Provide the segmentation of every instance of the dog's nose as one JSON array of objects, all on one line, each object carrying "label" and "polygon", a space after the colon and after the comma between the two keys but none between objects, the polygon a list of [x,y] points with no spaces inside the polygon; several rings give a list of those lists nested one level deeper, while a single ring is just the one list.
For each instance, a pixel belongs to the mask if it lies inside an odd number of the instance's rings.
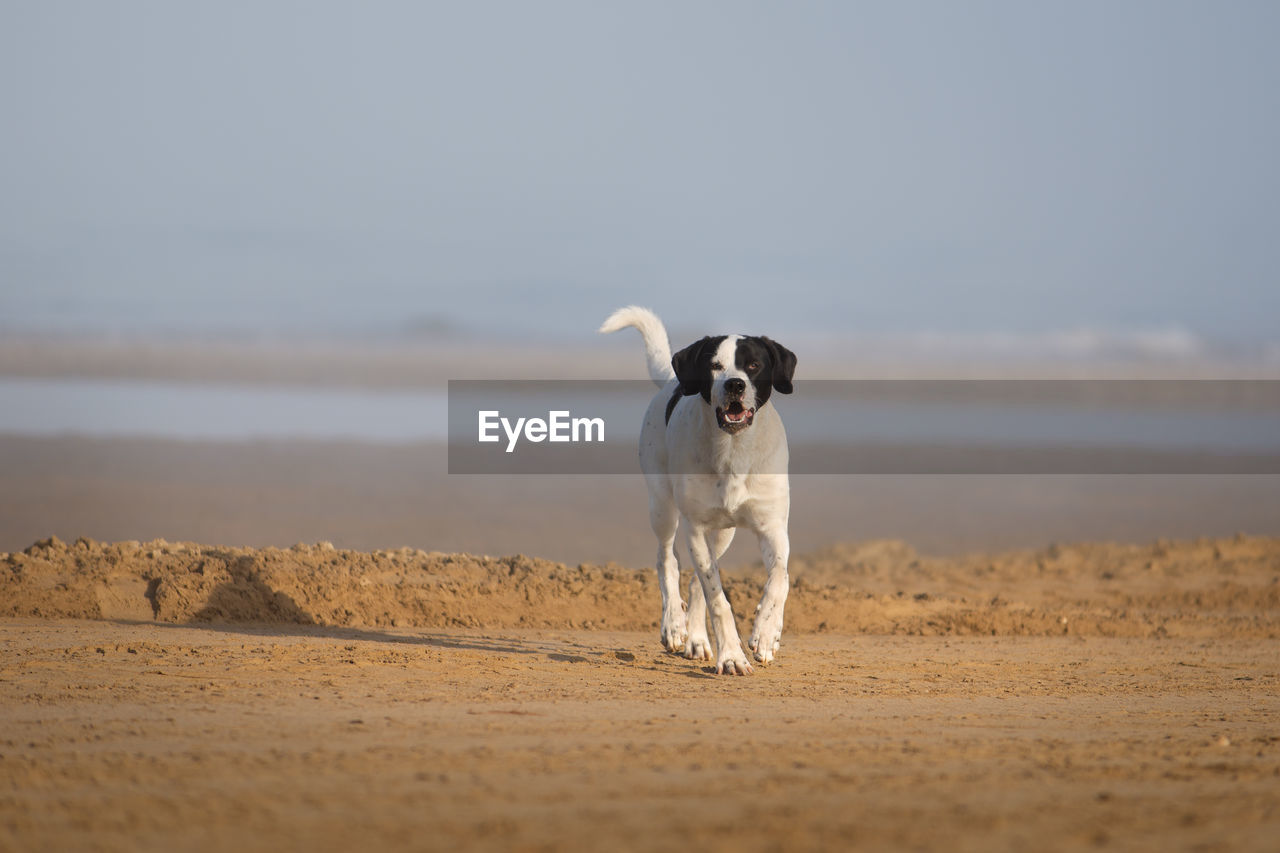
[{"label": "dog's nose", "polygon": [[745,391],[745,380],[738,378],[732,378],[725,381],[724,387],[727,393],[735,395],[742,395]]}]

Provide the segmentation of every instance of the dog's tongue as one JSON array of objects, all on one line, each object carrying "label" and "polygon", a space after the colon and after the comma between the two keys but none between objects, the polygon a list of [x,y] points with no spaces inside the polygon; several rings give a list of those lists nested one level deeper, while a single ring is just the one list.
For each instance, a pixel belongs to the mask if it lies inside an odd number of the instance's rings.
[{"label": "dog's tongue", "polygon": [[724,415],[726,420],[732,422],[739,422],[745,419],[747,415],[747,411],[740,402],[734,402],[725,410]]}]

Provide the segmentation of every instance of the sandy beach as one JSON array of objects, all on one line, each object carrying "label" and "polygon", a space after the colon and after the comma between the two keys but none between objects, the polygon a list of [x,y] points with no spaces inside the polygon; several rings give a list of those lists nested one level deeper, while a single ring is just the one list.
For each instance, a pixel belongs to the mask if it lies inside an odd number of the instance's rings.
[{"label": "sandy beach", "polygon": [[[1235,538],[1149,545],[1084,545],[966,557],[925,557],[899,541],[837,546],[796,557],[787,633],[778,662],[746,678],[716,677],[708,665],[661,652],[655,626],[656,584],[650,572],[616,565],[566,565],[532,557],[482,558],[403,549],[356,553],[321,544],[262,550],[159,541],[113,544],[48,540],[1,558],[0,840],[5,850],[533,849],[832,849],[1269,850],[1280,828],[1280,540]],[[760,588],[758,572],[732,572],[727,589],[741,620]]]},{"label": "sandy beach", "polygon": [[[707,664],[663,653],[657,638],[658,593],[640,476],[450,476],[442,444],[308,440],[217,441],[59,434],[0,435],[0,850],[655,850],[689,846],[718,850],[1026,850],[1272,850],[1280,825],[1280,477],[1265,475],[795,475],[792,484],[792,588],[780,658],[746,678],[717,677]],[[436,380],[400,354],[266,360],[228,346],[217,355],[67,347],[65,364],[11,343],[0,352],[11,375],[282,383],[426,387]],[[764,580],[754,540],[742,534],[726,556],[726,588],[744,630]],[[563,353],[525,362],[529,372],[563,363]]]}]

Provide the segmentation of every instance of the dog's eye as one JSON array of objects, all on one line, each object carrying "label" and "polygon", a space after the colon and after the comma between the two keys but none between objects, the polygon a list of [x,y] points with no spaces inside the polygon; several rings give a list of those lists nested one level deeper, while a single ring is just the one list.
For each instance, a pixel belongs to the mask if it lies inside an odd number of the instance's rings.
[{"label": "dog's eye", "polygon": [[717,361],[713,361],[710,366],[713,371],[719,371],[724,369],[722,364]]},{"label": "dog's eye", "polygon": [[760,363],[757,361],[751,361],[747,366],[747,370],[752,373],[757,372],[760,368]]}]

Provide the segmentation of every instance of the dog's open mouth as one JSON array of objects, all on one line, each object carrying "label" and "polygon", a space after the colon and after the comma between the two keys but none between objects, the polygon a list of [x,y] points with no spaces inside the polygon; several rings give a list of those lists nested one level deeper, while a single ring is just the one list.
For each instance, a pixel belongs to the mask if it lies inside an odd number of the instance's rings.
[{"label": "dog's open mouth", "polygon": [[754,417],[755,409],[745,408],[740,401],[734,401],[724,408],[716,407],[716,413],[718,425],[722,430],[733,433],[750,426]]}]

